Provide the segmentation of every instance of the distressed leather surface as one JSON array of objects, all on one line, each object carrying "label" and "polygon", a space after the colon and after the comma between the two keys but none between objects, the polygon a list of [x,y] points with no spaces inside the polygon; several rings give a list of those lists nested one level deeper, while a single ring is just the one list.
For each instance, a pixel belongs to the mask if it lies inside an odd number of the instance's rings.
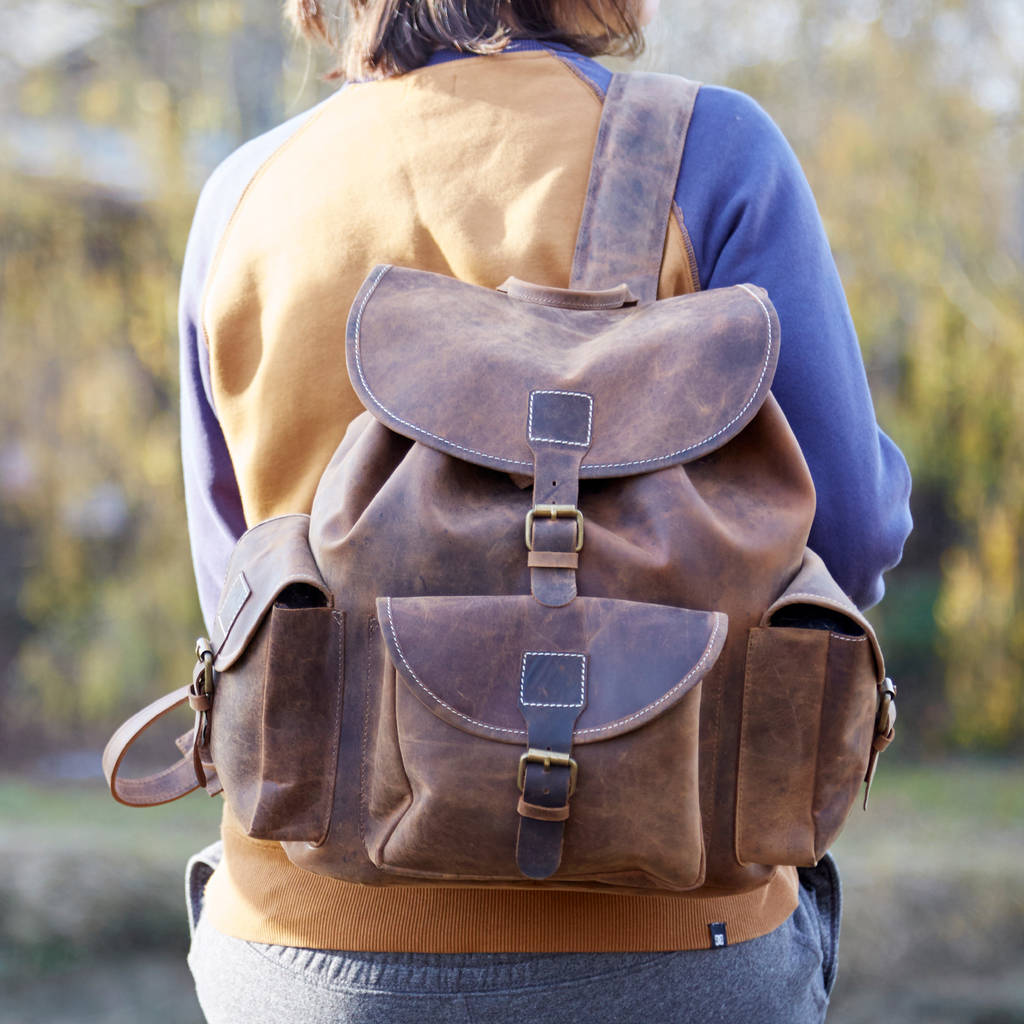
[{"label": "distressed leather surface", "polygon": [[[368,624],[347,633],[346,662],[368,668],[346,678],[346,705],[363,707],[362,716],[344,715],[338,778],[364,780],[364,784],[339,786],[329,838],[318,851],[288,843],[288,854],[301,866],[373,884],[385,880],[366,858],[384,865],[383,849],[407,850],[388,859],[387,876],[453,877],[440,860],[413,868],[413,844],[404,847],[398,838],[428,827],[413,798],[418,788],[434,792],[408,735],[429,737],[429,745],[449,749],[457,735],[474,783],[460,787],[457,805],[487,832],[479,784],[508,787],[509,825],[494,825],[508,841],[507,864],[512,872],[516,810],[516,747],[454,731],[387,671],[375,604],[381,594],[398,599],[488,596],[532,600],[523,529],[533,496],[510,477],[399,436],[369,415],[353,424],[322,479],[311,515],[310,538],[326,582],[352,621]],[[734,890],[757,887],[770,875],[771,867],[740,865],[735,856],[734,815],[746,634],[799,571],[814,507],[811,479],[786,421],[770,395],[744,431],[702,459],[613,480],[581,480],[578,501],[586,521],[586,537],[576,574],[580,597],[561,612],[593,596],[727,614],[729,638],[691,703],[699,717],[694,806],[710,809],[700,826],[711,885]],[[680,785],[636,752],[670,726],[657,719],[643,727],[644,744],[628,744],[625,737],[578,747],[581,775],[591,747],[622,751],[617,769],[634,780],[630,805],[640,807],[638,792]],[[548,885],[574,876],[576,857],[589,864],[581,844],[606,842],[597,834],[593,807],[585,816],[582,789],[567,824],[561,866]],[[469,619],[458,640],[438,628],[434,656],[456,660],[463,645],[483,659],[495,643],[482,624]],[[678,846],[678,823],[646,828],[646,843],[665,850]],[[588,786],[611,787],[611,774],[587,772]],[[466,849],[451,851],[452,863],[469,872]],[[655,784],[641,786],[633,766],[642,764]],[[521,430],[526,435],[527,394],[520,394]],[[622,821],[605,820],[608,830],[622,832]],[[452,807],[440,820],[455,830]],[[402,734],[402,717],[416,729]],[[360,789],[373,791],[363,804]],[[475,686],[487,685],[482,670]]]},{"label": "distressed leather surface", "polygon": [[593,396],[593,441],[581,464],[581,478],[621,477],[699,458],[730,440],[751,421],[768,394],[777,360],[780,331],[775,312],[763,291],[747,284],[616,310],[583,310],[542,305],[422,271],[382,266],[370,276],[354,303],[347,330],[347,361],[354,388],[370,412],[392,430],[464,460],[514,473],[531,473],[534,460],[523,429],[523,406],[529,391],[547,389],[585,392]]},{"label": "distressed leather surface", "polygon": [[653,73],[638,73],[628,76],[613,76],[607,94],[588,185],[587,201],[580,225],[570,286],[585,289],[610,288],[623,280],[643,303],[655,300],[664,239],[689,124],[699,84],[678,77]]},{"label": "distressed leather surface", "polygon": [[277,603],[233,668],[218,675],[211,718],[210,754],[236,819],[255,838],[298,841],[316,845],[326,837],[333,807],[344,681],[344,613],[327,607],[289,608]]},{"label": "distressed leather surface", "polygon": [[[779,863],[813,863],[837,832],[865,771],[882,663],[873,634],[805,546],[814,511],[814,487],[797,443],[769,389],[779,346],[779,324],[763,291],[747,286],[614,309],[599,299],[516,285],[503,295],[422,272],[381,267],[366,281],[349,320],[347,356],[352,382],[370,410],[352,422],[320,482],[310,515],[260,524],[242,539],[227,580],[216,647],[218,675],[212,718],[212,757],[236,816],[252,835],[283,840],[290,859],[309,870],[365,884],[526,885],[621,890],[736,892],[760,887]],[[581,658],[586,697],[570,725],[524,714],[516,679],[530,651]],[[580,774],[570,799],[563,767],[548,792],[534,760],[525,794],[516,787],[519,761],[535,728],[551,746],[570,747]],[[860,627],[861,635],[771,625],[773,613],[806,605],[841,613]],[[575,287],[615,288],[611,267],[582,230]],[[574,518],[536,519],[532,566],[524,537],[527,511],[545,500],[578,508],[585,524],[582,551]],[[527,818],[542,826],[526,867],[517,860],[517,835]],[[530,396],[544,391],[587,397],[585,424],[577,401],[535,408]],[[277,601],[294,582],[327,606],[289,608]],[[629,250],[631,219],[623,213],[618,245]]]},{"label": "distressed leather surface", "polygon": [[[368,690],[361,746],[359,830],[370,860],[384,872],[384,878],[362,871],[365,880],[504,885],[509,883],[687,891],[701,884],[704,870],[704,849],[698,800],[698,736],[700,717],[700,685],[687,689],[680,700],[633,733],[627,732],[574,748],[579,767],[579,782],[565,827],[559,867],[546,882],[526,883],[515,855],[519,828],[517,768],[526,743],[501,742],[457,729],[433,711],[395,671],[393,661],[374,652],[369,662],[379,698]],[[315,867],[319,858],[309,855],[305,862]],[[664,801],[666,789],[674,794],[674,800]],[[513,706],[519,693],[513,679]],[[300,849],[288,846],[293,859]]]},{"label": "distressed leather surface", "polygon": [[215,667],[219,672],[229,668],[249,644],[270,608],[281,592],[291,585],[303,585],[320,593],[324,607],[333,605],[333,596],[325,586],[308,546],[308,515],[281,515],[258,524],[246,532],[236,545],[228,567],[211,639],[215,655]]},{"label": "distressed leather surface", "polygon": [[842,608],[859,630],[859,636],[821,629],[762,625],[750,630],[746,666],[736,810],[736,858],[742,863],[815,865],[837,837],[854,802],[870,757],[881,670],[876,641],[868,623],[823,574],[820,560],[811,553],[802,571],[772,608],[798,604],[822,608]]},{"label": "distressed leather surface", "polygon": [[[524,654],[536,650],[571,653],[583,652],[587,659],[586,701],[572,734],[575,745],[592,743],[635,730],[679,702],[712,668],[725,643],[728,627],[725,615],[638,602],[582,597],[562,608],[546,608],[527,595],[495,597],[438,597],[377,599],[377,612],[389,658],[406,687],[432,712],[455,729],[503,743],[525,745],[526,733],[519,706]],[[438,637],[452,638],[449,643],[438,643]]]}]

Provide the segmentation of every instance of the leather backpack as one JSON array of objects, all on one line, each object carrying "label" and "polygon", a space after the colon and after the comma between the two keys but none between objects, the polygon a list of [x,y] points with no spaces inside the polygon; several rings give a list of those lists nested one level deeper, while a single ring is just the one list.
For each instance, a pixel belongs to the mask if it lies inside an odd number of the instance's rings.
[{"label": "leather backpack", "polygon": [[[110,741],[103,760],[114,797],[134,806],[160,803],[202,786],[223,794],[249,836],[277,841],[302,868],[363,884],[518,886],[682,893],[707,885],[734,892],[763,885],[777,864],[813,865],[830,846],[893,731],[893,694],[873,630],[806,544],[815,508],[814,486],[796,440],[770,390],[780,344],[780,324],[766,292],[749,284],[657,300],[658,274],[676,179],[697,86],[676,77],[616,74],[605,102],[569,289],[542,287],[510,278],[498,291],[411,269],[380,265],[366,280],[352,307],[345,336],[348,374],[367,411],[353,421],[323,475],[309,515],[282,515],[253,526],[236,544],[210,641],[200,641],[194,681],[127,721]],[[118,775],[125,751],[150,722],[187,701],[196,713],[179,761],[163,773],[134,780]]]}]

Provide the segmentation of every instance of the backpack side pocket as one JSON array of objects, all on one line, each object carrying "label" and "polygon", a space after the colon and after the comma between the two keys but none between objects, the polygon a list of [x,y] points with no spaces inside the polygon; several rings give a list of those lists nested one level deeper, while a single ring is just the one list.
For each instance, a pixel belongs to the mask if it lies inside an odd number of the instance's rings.
[{"label": "backpack side pocket", "polygon": [[867,772],[872,746],[883,666],[871,626],[840,590],[816,555],[808,551],[800,574],[767,612],[761,625],[749,631],[743,696],[736,812],[736,857],[741,864],[814,866],[839,834]]},{"label": "backpack side pocket", "polygon": [[305,537],[307,516],[284,516],[256,526],[238,542],[217,624],[227,629],[216,638],[215,685],[210,720],[210,753],[231,810],[248,835],[255,838],[321,844],[327,836],[333,806],[344,680],[344,613],[335,608],[310,555]]}]

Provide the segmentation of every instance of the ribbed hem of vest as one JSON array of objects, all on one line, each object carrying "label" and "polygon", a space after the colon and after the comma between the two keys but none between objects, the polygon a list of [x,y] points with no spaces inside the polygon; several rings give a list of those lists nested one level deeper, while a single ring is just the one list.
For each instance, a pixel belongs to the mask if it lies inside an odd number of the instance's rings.
[{"label": "ribbed hem of vest", "polygon": [[751,892],[732,895],[637,896],[571,892],[401,886],[379,887],[352,884],[303,870],[290,862],[279,844],[254,841],[227,826],[223,829],[224,859],[207,884],[204,909],[212,925],[224,934],[253,942],[327,950],[436,953],[651,952],[709,948],[709,923],[725,923],[730,945],[771,932],[788,918],[799,902],[796,868],[779,868],[765,885]]}]

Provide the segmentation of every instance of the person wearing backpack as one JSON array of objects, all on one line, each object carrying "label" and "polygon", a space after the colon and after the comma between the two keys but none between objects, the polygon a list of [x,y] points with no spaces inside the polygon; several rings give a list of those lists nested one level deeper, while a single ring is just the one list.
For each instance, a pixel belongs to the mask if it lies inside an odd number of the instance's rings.
[{"label": "person wearing backpack", "polygon": [[[376,393],[345,371],[344,323],[371,329],[373,288],[362,283],[378,265],[413,268],[551,306],[571,281],[604,97],[616,85],[594,55],[640,50],[642,24],[655,15],[658,0],[338,0],[349,32],[337,38],[338,12],[315,0],[291,0],[290,15],[304,32],[338,47],[349,83],[331,98],[237,150],[211,177],[200,199],[186,254],[181,296],[183,450],[190,535],[203,613],[213,636],[228,634],[251,589],[230,596],[232,548],[249,527],[307,512],[335,451],[359,445],[357,418]],[[219,842],[189,863],[190,964],[208,1021],[469,1021],[540,1020],[809,1022],[824,1019],[836,969],[840,895],[835,866],[827,853],[811,852],[804,868],[776,867],[736,886],[704,886],[686,894],[432,885],[362,885],[300,866],[276,839],[257,838],[228,803]],[[877,426],[853,326],[811,193],[789,146],[764,112],[743,94],[706,85],[684,98],[671,213],[655,273],[658,299],[750,284],[768,293],[783,335],[771,388],[808,465],[817,501],[808,542],[853,604],[832,598],[819,611],[841,641],[844,623],[881,598],[883,572],[898,562],[909,528],[909,477],[903,457]],[[540,553],[530,572],[564,573],[574,555]],[[609,166],[630,167],[639,150],[609,155]],[[770,379],[767,355],[757,387]]]}]

